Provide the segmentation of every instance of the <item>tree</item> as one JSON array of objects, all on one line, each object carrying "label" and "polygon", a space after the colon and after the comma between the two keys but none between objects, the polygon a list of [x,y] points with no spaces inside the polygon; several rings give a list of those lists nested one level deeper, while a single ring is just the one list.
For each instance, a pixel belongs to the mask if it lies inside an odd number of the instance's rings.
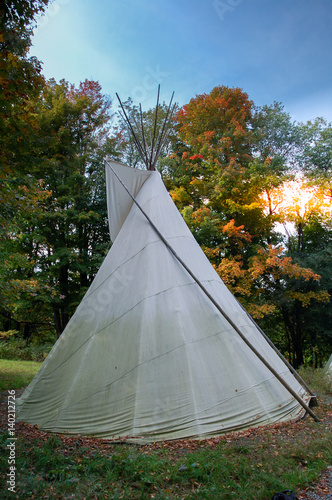
[{"label": "tree", "polygon": [[238,88],[232,88],[221,86],[213,89],[209,95],[198,95],[180,110],[178,115],[179,131],[180,138],[187,147],[188,155],[202,155],[204,160],[216,163],[219,167],[225,167],[231,162],[247,164],[251,157],[251,146],[249,126],[252,118],[252,104],[247,95]]},{"label": "tree", "polygon": [[276,189],[280,188],[283,189],[283,185],[294,178],[294,165],[300,142],[300,134],[298,125],[292,121],[290,115],[284,111],[283,104],[275,102],[273,105],[260,107],[255,108],[253,123],[253,159],[250,165],[250,176],[251,182],[257,182],[267,203],[267,216],[273,223],[281,221],[280,214],[276,213],[275,207],[273,205],[272,192],[275,198]]},{"label": "tree", "polygon": [[[240,257],[236,259],[223,259],[216,270],[232,293],[239,298],[247,310],[261,325],[265,331],[282,352],[287,356],[294,367],[298,367],[304,362],[305,354],[309,360],[313,348],[317,348],[318,336],[314,339],[311,331],[317,309],[322,309],[329,301],[329,293],[324,284],[321,276],[308,267],[304,267],[305,261],[299,262],[291,257],[284,255],[283,249],[271,246],[267,248],[260,248],[251,259],[248,268],[244,267],[243,262]],[[307,319],[311,318],[311,327]]]},{"label": "tree", "polygon": [[[302,204],[296,200],[285,214],[289,222],[293,224],[293,231],[288,226],[287,239],[287,255],[291,256],[295,262],[304,267],[308,267],[321,276],[319,282],[310,291],[318,291],[325,294],[325,299],[322,303],[314,300],[310,303],[310,307],[301,308],[297,307],[297,323],[301,323],[306,335],[303,349],[306,354],[307,359],[311,359],[314,366],[321,365],[326,354],[325,349],[329,353],[332,348],[332,334],[330,326],[332,315],[332,305],[331,301],[332,287],[332,275],[330,271],[332,262],[332,241],[331,208],[322,194],[321,188],[312,186],[303,191],[310,194]],[[294,316],[294,312],[288,308],[288,313]]]},{"label": "tree", "polygon": [[308,222],[304,228],[304,245],[301,253],[296,256],[303,265],[309,267],[315,272],[321,274],[320,284],[320,288],[328,293],[330,299],[320,303],[314,303],[311,307],[306,309],[304,320],[309,336],[308,356],[312,361],[313,366],[323,366],[323,362],[327,361],[329,356],[332,351],[332,331],[331,327],[332,321],[332,231],[331,217],[328,215],[316,214]]},{"label": "tree", "polygon": [[301,131],[302,147],[298,155],[298,161],[303,171],[311,185],[319,186],[323,193],[332,200],[332,124],[327,123],[323,118],[318,118],[313,122],[309,121],[301,126]]},{"label": "tree", "polygon": [[2,183],[1,195],[4,202],[9,205],[10,196],[6,195],[8,189],[11,195],[10,186],[4,179],[13,174],[26,174],[29,170],[29,157],[26,153],[25,142],[31,143],[31,131],[36,125],[34,118],[34,110],[32,100],[38,96],[43,88],[44,80],[41,74],[41,65],[35,57],[28,57],[28,51],[31,44],[32,24],[37,14],[44,12],[49,0],[4,0],[0,15],[0,47],[1,53],[0,68],[0,161],[2,166],[0,179]]},{"label": "tree", "polygon": [[[331,282],[328,270],[330,266],[329,259],[330,252],[329,248],[330,220],[331,207],[318,186],[309,186],[298,178],[297,181],[287,182],[282,186],[270,192],[270,199],[285,228],[284,241],[280,248],[282,252],[280,262],[284,259],[292,261],[298,270],[297,275],[288,272],[282,276],[282,288],[278,285],[272,296],[275,307],[276,321],[282,326],[283,337],[275,339],[274,334],[274,325],[269,324],[267,317],[263,320],[276,343],[281,345],[284,352],[288,352],[295,366],[305,361],[312,360],[314,364],[322,361],[324,357],[324,346],[328,345],[330,336],[327,318],[330,314],[331,308],[330,298],[331,294]],[[312,274],[311,279],[304,279],[309,270]],[[277,202],[274,196],[277,190]],[[272,276],[276,276],[275,270]],[[264,290],[270,289],[266,286]]]},{"label": "tree", "polygon": [[[288,255],[281,235],[275,229],[275,222],[291,221],[291,207],[281,213],[277,209],[284,187],[294,176],[294,168],[301,145],[301,131],[279,103],[255,109],[241,90],[218,87],[208,96],[198,96],[180,111],[178,118],[178,136],[171,164],[169,185],[172,196],[199,243],[225,283],[257,320],[266,327],[271,337],[296,366],[302,363],[307,353],[311,334],[304,321],[312,307],[318,308],[329,301],[328,289],[322,285],[321,277],[293,255]],[[276,204],[275,191],[279,191],[280,198]]]},{"label": "tree", "polygon": [[[33,174],[34,168],[34,134],[38,134],[38,124],[36,120],[36,103],[44,85],[44,80],[41,74],[41,65],[36,58],[28,57],[28,51],[31,44],[32,27],[35,17],[45,10],[49,0],[12,1],[4,0],[1,7],[0,18],[0,157],[0,230],[1,234],[0,243],[0,301],[2,305],[1,312],[8,327],[14,310],[17,318],[21,319],[21,304],[16,303],[17,297],[37,289],[31,278],[31,260],[18,249],[16,236],[19,231],[18,218],[25,213],[28,217],[34,212],[38,212],[38,207],[47,194]],[[27,271],[25,275],[23,269]]]},{"label": "tree", "polygon": [[[108,137],[111,104],[109,99],[102,94],[100,85],[96,82],[86,80],[77,88],[64,80],[58,83],[51,79],[47,84],[35,107],[39,133],[34,138],[34,165],[33,176],[40,181],[43,191],[49,193],[38,206],[39,210],[33,214],[19,215],[16,233],[12,235],[22,254],[34,264],[29,268],[33,278],[42,288],[52,291],[44,304],[52,314],[58,336],[60,335],[82,295],[93,279],[109,242],[106,207],[104,172],[104,157],[113,151],[113,143]],[[40,301],[30,294],[30,304],[38,305]],[[30,271],[26,267],[25,274]]]},{"label": "tree", "polygon": [[12,27],[13,29],[18,28],[26,29],[26,28],[31,26],[37,15],[44,12],[49,2],[48,0],[3,0],[1,10],[0,20],[2,28]]},{"label": "tree", "polygon": [[201,218],[200,210],[204,212],[204,224],[212,229],[213,239],[204,243],[207,248],[218,247],[219,251],[215,255],[215,262],[229,255],[235,256],[238,250],[235,233],[227,230],[229,222],[233,221],[234,227],[241,227],[246,235],[246,243],[242,249],[246,259],[250,257],[252,246],[263,243],[264,235],[271,233],[271,223],[263,216],[264,204],[258,195],[261,189],[257,182],[250,182],[250,165],[253,159],[252,111],[253,104],[241,89],[221,86],[213,89],[209,95],[204,94],[197,96],[181,109],[177,117],[178,139],[174,146],[176,151],[172,156],[168,186],[174,200],[186,214],[186,219],[190,226],[195,226],[195,218]]},{"label": "tree", "polygon": [[44,179],[45,189],[50,190],[52,195],[46,200],[43,212],[33,233],[33,245],[39,245],[39,264],[43,278],[48,280],[50,286],[57,291],[57,299],[52,303],[57,334],[60,335],[67,323],[83,292],[91,282],[99,266],[102,257],[109,243],[106,207],[104,173],[104,157],[114,150],[112,143],[108,138],[111,101],[101,93],[100,83],[86,80],[77,88],[62,80],[59,84],[52,80],[48,84],[39,105],[39,120],[41,127],[40,147],[42,154],[37,168],[38,176]]}]

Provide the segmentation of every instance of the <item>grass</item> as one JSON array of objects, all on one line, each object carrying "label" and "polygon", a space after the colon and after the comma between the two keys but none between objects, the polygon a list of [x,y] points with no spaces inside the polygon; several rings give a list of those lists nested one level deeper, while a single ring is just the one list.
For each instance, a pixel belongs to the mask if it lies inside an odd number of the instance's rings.
[{"label": "grass", "polygon": [[[141,446],[125,444],[116,444],[92,438],[59,436],[43,433],[36,428],[23,423],[17,424],[16,433],[19,438],[16,443],[16,496],[6,490],[2,492],[2,498],[107,499],[173,499],[270,500],[274,493],[287,489],[297,492],[317,479],[321,471],[332,464],[332,435],[330,429],[332,417],[331,393],[322,394],[323,389],[321,377],[316,377],[321,387],[320,406],[314,410],[322,420],[318,424],[308,417],[301,421],[248,430],[240,433],[201,441],[180,441],[157,443]],[[6,471],[9,451],[6,447],[9,442],[7,432],[2,432],[0,454],[1,470]],[[15,383],[13,378],[9,388]]]},{"label": "grass", "polygon": [[26,361],[16,361],[10,360],[0,359],[0,390],[20,389],[27,386],[38,371],[42,363],[38,362]]},{"label": "grass", "polygon": [[308,385],[318,396],[326,394],[332,394],[332,377],[326,375],[326,372],[324,368],[317,369],[306,367],[301,367],[298,371],[299,375],[305,380]]}]

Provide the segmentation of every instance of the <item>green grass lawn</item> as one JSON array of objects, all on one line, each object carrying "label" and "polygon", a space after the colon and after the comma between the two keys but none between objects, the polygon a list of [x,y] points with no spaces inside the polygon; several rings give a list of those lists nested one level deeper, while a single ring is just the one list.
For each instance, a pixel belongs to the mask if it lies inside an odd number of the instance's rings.
[{"label": "green grass lawn", "polygon": [[43,363],[28,361],[16,361],[10,360],[0,359],[0,390],[20,389],[27,386],[38,371]]}]

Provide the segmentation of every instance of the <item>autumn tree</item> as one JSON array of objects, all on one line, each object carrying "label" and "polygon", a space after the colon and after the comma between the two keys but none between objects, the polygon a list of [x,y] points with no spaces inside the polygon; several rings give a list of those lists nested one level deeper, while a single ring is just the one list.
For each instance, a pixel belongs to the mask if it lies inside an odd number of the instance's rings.
[{"label": "autumn tree", "polygon": [[171,159],[170,177],[168,184],[171,193],[193,233],[221,277],[234,294],[257,320],[266,326],[269,334],[296,366],[302,363],[309,344],[310,333],[302,320],[312,307],[318,307],[329,300],[328,290],[324,287],[319,274],[287,252],[283,244],[282,234],[275,231],[275,223],[285,221],[285,215],[277,211],[274,197],[277,189],[282,190],[285,183],[294,178],[294,170],[301,144],[300,126],[293,122],[280,103],[256,109],[241,90],[218,87],[208,95],[198,96],[178,113],[178,138],[174,145],[175,151]]},{"label": "autumn tree", "polygon": [[[227,87],[217,87],[208,95],[204,94],[192,99],[188,105],[183,106],[177,116],[179,141],[176,145],[178,149],[174,155],[174,174],[179,174],[182,188],[186,191],[187,199],[195,209],[203,204],[207,197],[211,205],[217,204],[223,190],[224,184],[234,184],[234,190],[237,181],[242,179],[243,169],[249,162],[251,158],[250,137],[249,127],[251,120],[252,103],[240,89],[231,89]],[[176,200],[176,188],[174,195]]]},{"label": "autumn tree", "polygon": [[35,99],[41,92],[44,82],[41,72],[41,65],[37,59],[28,55],[31,42],[32,28],[35,17],[45,10],[49,0],[3,0],[0,12],[0,149],[0,203],[2,208],[0,216],[1,230],[6,230],[8,222],[16,211],[23,208],[25,202],[33,204],[40,188],[30,175],[32,166],[30,153],[33,139],[32,131],[37,127],[34,110]]},{"label": "autumn tree", "polygon": [[330,204],[318,186],[307,186],[304,181],[297,180],[286,183],[270,191],[270,201],[284,226],[284,236],[278,247],[258,248],[257,254],[250,259],[249,266],[244,266],[241,258],[233,259],[223,259],[218,268],[219,273],[227,284],[256,319],[260,321],[266,331],[274,341],[296,366],[310,359],[314,365],[323,362],[325,355],[324,349],[331,344],[331,335],[329,325],[329,318],[332,313],[331,304],[331,277],[329,271],[331,260],[331,226],[330,222],[331,210]]},{"label": "autumn tree", "polygon": [[[91,282],[99,266],[109,242],[106,208],[104,172],[104,157],[113,151],[112,141],[108,137],[111,101],[101,92],[100,83],[86,80],[77,88],[64,80],[58,83],[51,79],[47,84],[41,96],[38,100],[36,114],[39,133],[34,136],[34,177],[40,180],[43,191],[48,194],[40,204],[37,213],[20,215],[14,239],[22,255],[27,255],[31,261],[30,270],[26,268],[23,273],[31,272],[34,280],[41,286],[51,291],[45,301],[45,294],[38,294],[37,298],[31,294],[29,298],[30,306],[40,304],[40,299],[44,298],[43,305],[48,307],[50,321],[54,322],[58,336],[60,335],[83,294]],[[21,296],[21,309],[24,313],[25,298]],[[14,316],[18,311],[12,310]]]},{"label": "autumn tree", "polygon": [[303,364],[305,357],[311,356],[312,347],[317,347],[318,341],[318,336],[313,344],[312,332],[308,318],[313,322],[318,309],[324,308],[329,302],[329,293],[320,275],[309,267],[309,262],[299,261],[294,257],[286,256],[282,247],[271,247],[258,249],[257,254],[251,258],[247,269],[242,266],[241,260],[223,259],[217,270],[224,282],[233,293],[240,298],[242,303],[278,347],[296,368]]},{"label": "autumn tree", "polygon": [[[196,235],[199,243],[213,249],[215,265],[219,263],[221,258],[237,255],[240,244],[243,258],[248,259],[254,246],[261,243],[265,235],[270,232],[271,226],[264,216],[263,203],[258,196],[260,189],[258,183],[250,182],[250,165],[253,159],[253,103],[241,89],[222,86],[214,88],[209,95],[205,94],[197,96],[181,109],[177,116],[178,139],[174,146],[175,150],[171,160],[169,188],[172,196],[180,209],[184,210],[186,221],[191,227],[197,227]],[[210,233],[212,240],[203,242],[208,228],[212,229]],[[198,228],[197,219],[202,220]]]},{"label": "autumn tree", "polygon": [[[16,235],[20,232],[18,218],[24,214],[37,213],[39,205],[47,195],[38,178],[34,178],[34,139],[39,130],[36,118],[36,103],[44,85],[40,62],[28,54],[31,43],[32,30],[36,16],[45,10],[49,0],[4,0],[1,5],[0,16],[0,169],[0,294],[2,328],[19,328],[19,323],[12,324],[12,312],[19,309],[17,298],[37,292],[41,295],[41,291],[31,276],[33,265],[32,260],[18,248]],[[37,321],[45,321],[38,316]],[[27,317],[32,311],[26,311]],[[15,317],[21,317],[19,312]]]}]

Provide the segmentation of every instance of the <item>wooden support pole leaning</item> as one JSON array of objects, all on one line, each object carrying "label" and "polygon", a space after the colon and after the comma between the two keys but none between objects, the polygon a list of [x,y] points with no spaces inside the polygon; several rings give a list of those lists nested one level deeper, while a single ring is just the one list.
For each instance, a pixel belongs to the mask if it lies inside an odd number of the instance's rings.
[{"label": "wooden support pole leaning", "polygon": [[172,105],[174,95],[173,91],[166,113],[166,116],[164,120],[163,125],[159,130],[158,135],[157,134],[158,111],[160,91],[160,85],[158,85],[158,90],[153,129],[153,134],[151,138],[151,147],[148,148],[145,131],[144,132],[143,116],[141,104],[139,106],[139,124],[137,124],[134,117],[133,120],[139,133],[142,135],[143,147],[138,136],[133,127],[123,104],[117,92],[116,95],[123,113],[123,118],[134,139],[137,149],[137,150],[146,166],[147,170],[155,170],[156,165],[160,152],[166,141],[172,118],[177,104]]},{"label": "wooden support pole leaning", "polygon": [[151,170],[155,170],[155,166],[159,156],[160,152],[163,147],[168,136],[168,131],[170,127],[171,120],[175,110],[176,104],[174,104],[172,108],[172,103],[174,95],[174,90],[173,92],[167,110],[166,116],[157,142],[158,145],[155,154]]},{"label": "wooden support pole leaning", "polygon": [[140,141],[135,132],[128,117],[125,109],[118,94],[116,92],[116,96],[119,102],[124,115],[125,120],[128,125],[131,132],[134,138],[135,143],[138,151],[143,161],[146,165],[148,169],[148,160],[145,155],[145,153],[140,142]]},{"label": "wooden support pole leaning", "polygon": [[217,309],[252,351],[288,391],[300,404],[315,421],[319,423],[319,419],[311,409],[268,362],[266,360],[245,336],[232,320],[211,295],[190,269],[174,250],[139,204],[109,163],[106,161],[109,167],[126,191],[130,197],[163,242],[169,250],[207,296]]},{"label": "wooden support pole leaning", "polygon": [[155,111],[155,117],[153,134],[152,141],[150,158],[149,163],[149,169],[152,170],[153,170],[152,166],[153,162],[153,154],[156,136],[157,125],[158,117],[159,95],[160,97],[160,83],[158,86],[157,99],[157,101]]}]

